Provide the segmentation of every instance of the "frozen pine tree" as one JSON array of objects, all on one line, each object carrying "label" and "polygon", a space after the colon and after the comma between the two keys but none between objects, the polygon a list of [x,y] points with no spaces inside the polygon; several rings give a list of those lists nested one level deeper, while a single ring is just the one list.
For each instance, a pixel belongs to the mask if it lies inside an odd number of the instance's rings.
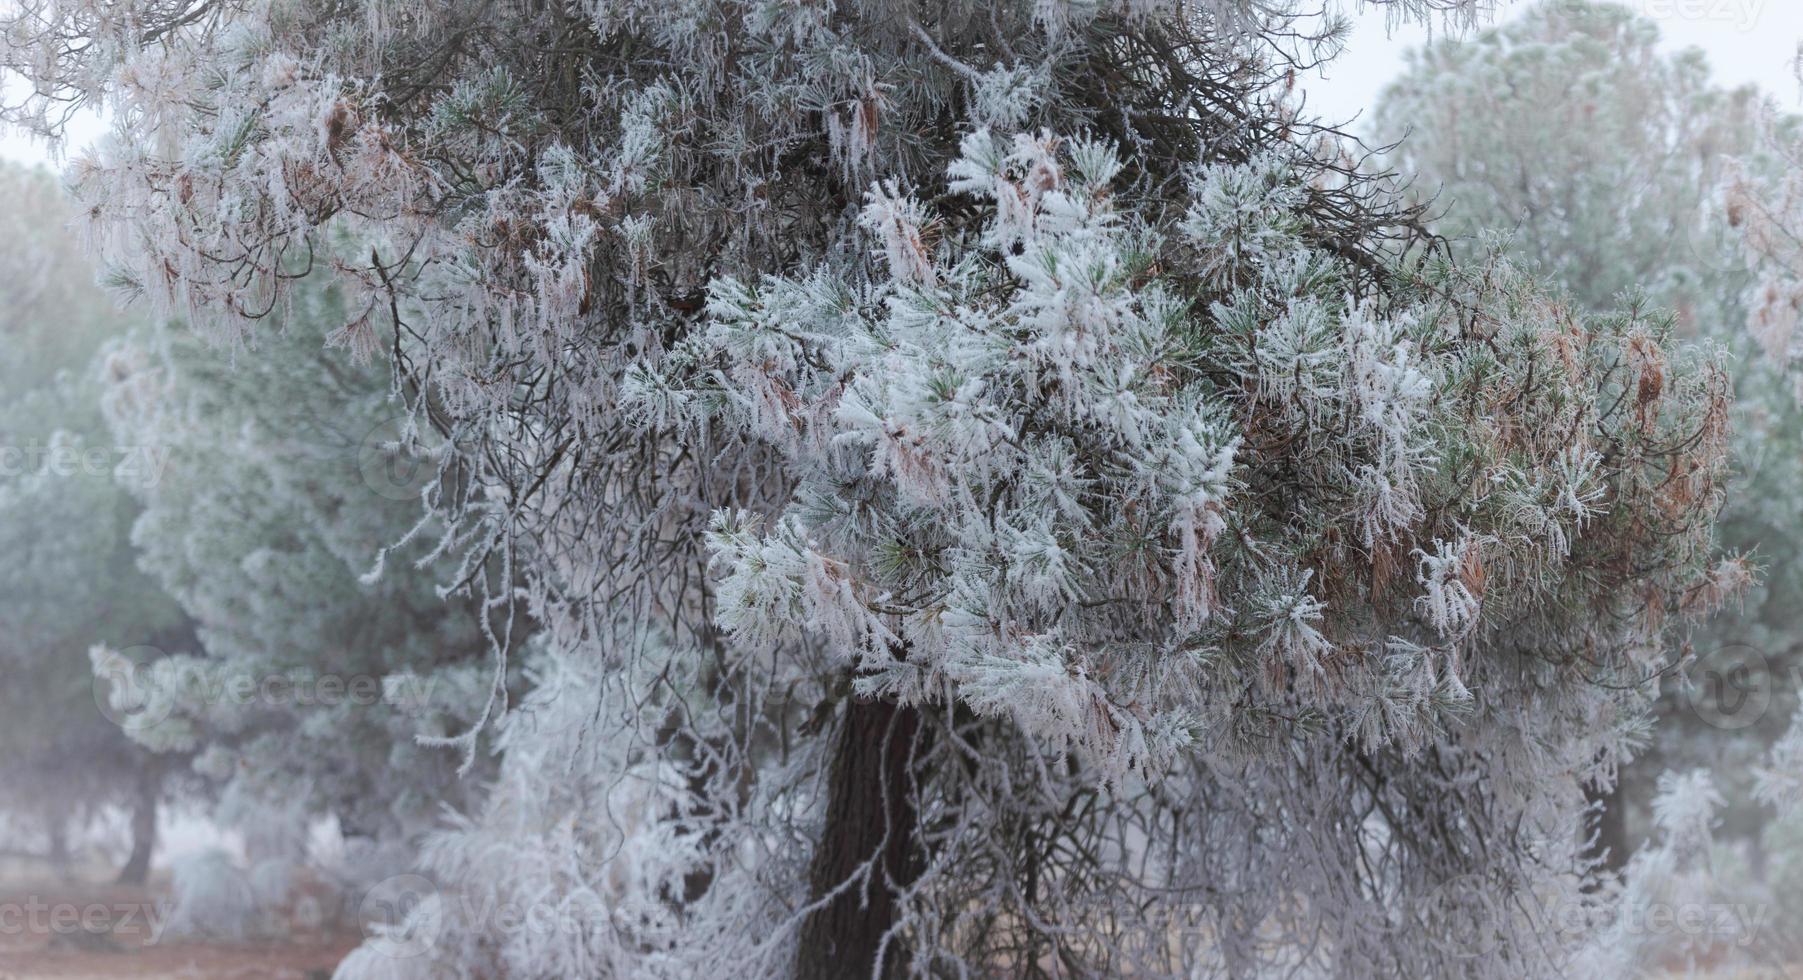
[{"label": "frozen pine tree", "polygon": [[180,784],[184,757],[152,755],[132,745],[128,733],[136,724],[131,715],[97,710],[96,698],[113,692],[109,684],[96,690],[86,652],[98,643],[152,656],[150,648],[185,642],[194,628],[175,601],[133,562],[129,531],[139,511],[126,485],[141,486],[160,475],[160,459],[109,439],[99,408],[97,357],[121,328],[106,297],[93,288],[68,225],[71,217],[49,174],[0,165],[0,192],[10,203],[0,222],[0,297],[4,297],[5,365],[0,370],[0,550],[13,557],[0,572],[0,712],[0,783],[8,787],[0,811],[19,837],[43,837],[43,852],[63,875],[92,823],[116,806],[131,809],[132,847],[120,871],[121,880],[140,884],[149,872],[160,804]]},{"label": "frozen pine tree", "polygon": [[[422,487],[422,536],[452,563],[447,592],[482,609],[493,678],[468,729],[429,740],[474,761],[494,725],[506,753],[489,798],[425,851],[447,901],[497,892],[599,913],[544,935],[480,921],[420,959],[386,962],[374,943],[344,968],[363,975],[956,975],[1559,974],[1574,951],[1518,911],[1530,896],[1601,913],[1582,853],[1582,786],[1613,768],[1646,709],[1676,627],[1722,598],[1711,532],[1726,439],[1726,377],[1648,316],[1593,317],[1561,304],[1502,262],[1454,263],[1338,142],[1283,102],[1281,79],[1340,39],[1335,21],[1281,0],[998,4],[687,0],[670,3],[39,3],[11,16],[4,59],[35,82],[11,117],[51,129],[63,106],[104,99],[124,124],[72,177],[121,281],[246,359],[307,276],[332,278],[348,307],[330,342],[386,363],[442,476]],[[542,684],[515,706],[507,682],[525,649]],[[1468,17],[1477,2],[1416,0],[1397,12]]]},{"label": "frozen pine tree", "polygon": [[[1537,5],[1512,21],[1464,43],[1434,43],[1412,56],[1410,69],[1389,88],[1375,116],[1385,139],[1401,139],[1390,161],[1414,180],[1415,193],[1435,199],[1436,229],[1467,255],[1481,255],[1499,229],[1508,255],[1554,282],[1574,304],[1599,312],[1622,308],[1670,311],[1675,329],[1721,345],[1733,359],[1733,478],[1717,528],[1722,545],[1759,578],[1729,609],[1691,636],[1683,667],[1666,678],[1652,738],[1609,793],[1600,842],[1618,868],[1650,833],[1650,806],[1663,772],[1709,766],[1724,800],[1718,837],[1725,843],[1759,841],[1771,812],[1755,795],[1754,771],[1795,708],[1797,612],[1803,591],[1796,554],[1803,512],[1791,488],[1803,479],[1803,411],[1792,394],[1791,372],[1748,330],[1749,310],[1763,304],[1757,283],[1775,270],[1745,261],[1743,232],[1762,234],[1744,196],[1755,183],[1776,182],[1788,172],[1771,139],[1795,123],[1771,116],[1759,91],[1720,87],[1698,50],[1663,51],[1657,24],[1618,5],[1564,0]],[[1759,876],[1764,859],[1756,846],[1751,863]]]},{"label": "frozen pine tree", "polygon": [[[142,508],[131,528],[137,563],[178,600],[193,626],[190,640],[170,645],[139,681],[150,722],[131,734],[157,753],[199,753],[195,768],[217,800],[214,819],[244,826],[252,838],[278,815],[332,818],[345,836],[363,843],[395,839],[429,825],[443,805],[463,803],[471,785],[455,778],[460,759],[415,743],[415,735],[455,733],[470,725],[486,699],[487,645],[474,604],[442,597],[437,588],[456,566],[431,552],[417,497],[435,471],[427,448],[393,461],[389,444],[404,435],[385,372],[324,344],[346,319],[341,299],[322,282],[301,284],[248,354],[221,358],[185,328],[144,327],[113,346],[96,371],[105,377],[101,403],[118,444],[141,447],[160,463],[157,479],[131,487]],[[380,564],[385,574],[364,580]]]}]

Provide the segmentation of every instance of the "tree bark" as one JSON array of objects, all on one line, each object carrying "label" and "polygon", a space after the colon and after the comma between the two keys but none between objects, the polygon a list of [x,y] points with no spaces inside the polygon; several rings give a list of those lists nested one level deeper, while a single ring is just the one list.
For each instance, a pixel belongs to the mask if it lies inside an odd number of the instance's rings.
[{"label": "tree bark", "polygon": [[882,938],[896,920],[893,888],[905,887],[921,872],[922,860],[913,831],[916,818],[909,767],[921,721],[916,710],[884,701],[852,701],[842,724],[839,743],[829,776],[826,826],[810,868],[812,896],[817,901],[847,883],[869,861],[869,871],[809,916],[802,928],[796,966],[796,980],[842,980],[899,975],[904,957],[893,942],[878,961]]},{"label": "tree bark", "polygon": [[161,787],[160,772],[153,766],[147,763],[139,770],[131,822],[132,850],[117,879],[117,884],[144,885],[148,878],[150,864],[157,837],[157,820]]},{"label": "tree bark", "polygon": [[1600,860],[1600,868],[1611,871],[1619,871],[1625,868],[1629,855],[1629,845],[1626,823],[1626,799],[1619,776],[1614,784],[1606,790],[1594,785],[1586,787],[1586,797],[1593,810],[1589,820],[1596,836],[1588,856]]},{"label": "tree bark", "polygon": [[67,882],[71,880],[72,863],[69,847],[68,822],[60,812],[50,817],[48,859],[54,873],[60,881]]}]

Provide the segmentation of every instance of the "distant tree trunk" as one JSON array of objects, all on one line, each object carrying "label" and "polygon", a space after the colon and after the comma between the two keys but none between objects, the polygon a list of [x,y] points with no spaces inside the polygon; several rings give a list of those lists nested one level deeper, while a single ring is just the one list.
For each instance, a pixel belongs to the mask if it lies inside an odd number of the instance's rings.
[{"label": "distant tree trunk", "polygon": [[1626,824],[1626,801],[1619,776],[1613,786],[1605,790],[1593,784],[1586,788],[1586,797],[1592,808],[1589,819],[1596,838],[1588,855],[1600,860],[1602,868],[1613,871],[1621,871],[1625,866],[1630,853]]},{"label": "distant tree trunk", "polygon": [[49,834],[49,852],[48,859],[54,873],[63,882],[71,879],[71,859],[70,855],[67,820],[59,814],[50,817]]},{"label": "distant tree trunk", "polygon": [[139,770],[131,822],[132,850],[117,879],[118,884],[143,885],[147,881],[152,853],[156,844],[158,807],[161,788],[160,770],[148,763]]},{"label": "distant tree trunk", "polygon": [[[920,723],[918,711],[884,701],[851,701],[829,776],[829,794],[825,830],[812,862],[810,875],[813,898],[818,899],[846,882],[867,861],[875,860],[867,881],[850,886],[809,917],[802,927],[796,967],[796,980],[855,980],[870,977],[876,968],[880,942],[895,921],[892,887],[911,883],[923,866],[913,831],[915,818],[908,764]],[[901,951],[892,944],[885,954],[881,976],[900,973]]]}]

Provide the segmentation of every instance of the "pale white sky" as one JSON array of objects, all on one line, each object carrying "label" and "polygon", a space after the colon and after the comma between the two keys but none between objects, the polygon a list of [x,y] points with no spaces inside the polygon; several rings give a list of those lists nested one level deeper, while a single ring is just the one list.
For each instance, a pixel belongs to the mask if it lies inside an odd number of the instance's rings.
[{"label": "pale white sky", "polygon": [[[1787,109],[1803,111],[1803,99],[1792,66],[1803,39],[1803,3],[1798,0],[1616,0],[1659,22],[1667,48],[1698,47],[1705,51],[1718,82],[1730,85],[1757,84]],[[1325,120],[1343,122],[1369,110],[1385,85],[1402,70],[1404,53],[1429,38],[1429,29],[1415,24],[1388,30],[1382,10],[1373,9],[1354,14],[1355,26],[1345,53],[1320,72],[1301,80],[1312,110]],[[0,157],[28,163],[53,163],[46,148],[15,132],[0,132]],[[97,118],[81,119],[70,149],[75,150],[97,138],[105,127]],[[1518,16],[1529,4],[1499,0],[1498,21]],[[1367,133],[1366,118],[1351,126],[1354,133]],[[1358,0],[1345,0],[1352,7]]]},{"label": "pale white sky", "polygon": [[[1705,52],[1718,85],[1756,84],[1787,110],[1803,111],[1803,101],[1792,65],[1803,42],[1803,3],[1798,0],[1615,0],[1659,23],[1664,46],[1671,50],[1697,46]],[[1299,81],[1307,93],[1309,110],[1327,121],[1346,122],[1361,111],[1366,115],[1350,128],[1356,135],[1368,134],[1369,110],[1385,86],[1404,69],[1404,52],[1427,41],[1430,29],[1415,24],[1386,31],[1385,15],[1377,8],[1354,14],[1354,30],[1344,53],[1324,70]],[[1500,23],[1517,17],[1532,5],[1522,2],[1500,2],[1494,21]],[[1446,36],[1444,29],[1435,28],[1435,36]]]},{"label": "pale white sky", "polygon": [[[26,164],[44,164],[55,170],[60,170],[63,162],[52,159],[49,148],[18,130],[0,124],[0,158]],[[71,121],[66,155],[72,156],[86,146],[96,141],[105,131],[105,123],[96,113],[85,113]],[[10,97],[11,92],[0,86],[0,93]]]}]

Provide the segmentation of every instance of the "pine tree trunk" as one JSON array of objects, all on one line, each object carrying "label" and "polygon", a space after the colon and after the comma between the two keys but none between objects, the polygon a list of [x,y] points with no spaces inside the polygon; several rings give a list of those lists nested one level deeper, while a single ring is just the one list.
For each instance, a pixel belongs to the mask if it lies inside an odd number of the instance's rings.
[{"label": "pine tree trunk", "polygon": [[131,822],[132,850],[117,879],[118,884],[143,885],[147,880],[153,851],[156,843],[158,807],[161,786],[160,773],[151,766],[147,765],[139,771]]},{"label": "pine tree trunk", "polygon": [[68,836],[68,823],[59,815],[51,816],[51,824],[49,832],[49,862],[58,880],[66,882],[71,879],[71,860]]},{"label": "pine tree trunk", "polygon": [[876,859],[867,882],[855,883],[809,917],[802,928],[796,966],[796,980],[846,980],[899,974],[902,954],[894,943],[885,951],[879,973],[878,949],[896,916],[892,888],[908,885],[921,871],[921,858],[913,833],[915,818],[908,764],[921,723],[916,710],[886,701],[851,701],[829,777],[829,797],[825,830],[813,860],[810,874],[813,897],[817,899],[843,884],[867,861]]},{"label": "pine tree trunk", "polygon": [[1593,785],[1586,788],[1586,798],[1594,809],[1592,818],[1595,839],[1590,856],[1600,859],[1602,869],[1618,872],[1625,867],[1629,856],[1629,845],[1626,824],[1626,800],[1620,778],[1607,791]]}]

